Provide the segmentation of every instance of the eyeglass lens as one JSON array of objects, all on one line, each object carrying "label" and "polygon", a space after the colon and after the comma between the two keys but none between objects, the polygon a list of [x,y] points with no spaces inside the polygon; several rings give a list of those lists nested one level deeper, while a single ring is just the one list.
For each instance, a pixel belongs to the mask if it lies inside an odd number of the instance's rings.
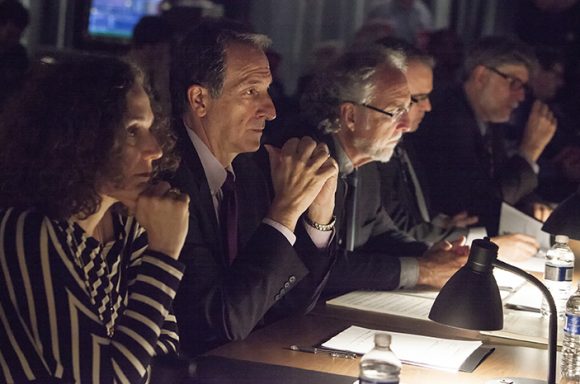
[{"label": "eyeglass lens", "polygon": [[514,76],[505,73],[493,67],[486,67],[490,70],[503,78],[509,82],[510,90],[515,91],[519,91],[526,88],[527,86],[528,85],[521,80]]}]

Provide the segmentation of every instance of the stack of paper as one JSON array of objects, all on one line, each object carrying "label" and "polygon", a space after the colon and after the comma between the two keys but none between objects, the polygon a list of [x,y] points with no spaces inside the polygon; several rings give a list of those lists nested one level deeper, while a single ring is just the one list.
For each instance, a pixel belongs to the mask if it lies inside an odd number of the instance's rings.
[{"label": "stack of paper", "polygon": [[[385,314],[423,320],[428,320],[428,315],[437,293],[432,291],[398,291],[394,292],[374,291],[355,291],[327,301],[327,305],[332,306]],[[546,344],[548,333],[547,319],[543,319],[537,311],[532,312],[520,309],[538,308],[542,298],[535,287],[525,284],[514,291],[499,291],[506,304],[504,311],[504,326],[502,330],[497,331],[481,332],[482,334],[511,339]],[[559,332],[558,339],[559,346],[562,341],[562,332]],[[557,329],[562,329],[564,325],[559,325]]]},{"label": "stack of paper", "polygon": [[[467,341],[443,339],[416,335],[389,332],[392,337],[391,348],[395,354],[403,363],[457,372],[473,353],[483,344],[479,341]],[[363,355],[374,347],[374,334],[381,331],[352,326],[321,345],[326,348],[355,352]],[[480,357],[475,365],[486,355]]]},{"label": "stack of paper", "polygon": [[327,305],[355,309],[371,312],[398,315],[418,319],[427,319],[431,306],[433,302],[433,298],[399,294],[391,292],[373,291],[355,291],[327,301]]},{"label": "stack of paper", "polygon": [[[327,301],[327,305],[360,310],[365,311],[412,318],[416,319],[427,320],[429,312],[438,293],[437,291],[407,290],[390,292],[380,291],[354,291]],[[505,290],[500,291],[502,299],[511,294],[511,291]]]},{"label": "stack of paper", "polygon": [[525,310],[533,312],[539,313],[542,304],[542,300],[543,296],[540,290],[535,286],[529,283],[526,283],[506,299],[505,304],[506,308]]}]

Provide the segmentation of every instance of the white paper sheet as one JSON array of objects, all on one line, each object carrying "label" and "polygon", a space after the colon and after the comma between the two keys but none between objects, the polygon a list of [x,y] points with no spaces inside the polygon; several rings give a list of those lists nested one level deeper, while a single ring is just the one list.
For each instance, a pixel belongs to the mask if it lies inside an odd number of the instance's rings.
[{"label": "white paper sheet", "polygon": [[[548,318],[542,318],[541,314],[525,311],[504,309],[504,326],[502,330],[496,331],[482,331],[481,334],[510,339],[531,342],[541,344],[547,344],[548,334]],[[558,345],[562,347],[563,333],[562,329],[564,325],[560,319],[557,328],[558,332],[557,341]]]},{"label": "white paper sheet", "polygon": [[536,312],[540,310],[543,296],[540,290],[535,286],[529,283],[526,283],[506,299],[505,304],[506,305],[522,310],[530,309]]},{"label": "white paper sheet", "polygon": [[550,248],[550,235],[542,230],[543,223],[528,215],[520,211],[506,203],[502,201],[498,233],[501,235],[515,233],[523,233],[535,238],[540,244],[541,250],[546,251]]},{"label": "white paper sheet", "polygon": [[[428,315],[437,292],[430,291],[398,291],[394,292],[372,291],[354,291],[328,301],[326,305],[386,314],[423,320],[428,320]],[[543,319],[539,313],[504,308],[504,329],[497,331],[481,332],[481,334],[517,340],[526,341],[543,344],[547,344],[548,326],[547,319]],[[506,303],[506,298],[514,296],[511,291],[499,291]],[[558,341],[561,346],[563,324],[559,324]],[[526,283],[522,296],[526,296],[534,287],[528,288]]]},{"label": "white paper sheet", "polygon": [[501,291],[506,291],[509,293],[516,291],[519,288],[525,283],[525,279],[515,274],[498,268],[494,268],[493,273],[497,284],[501,294],[502,294],[502,298],[506,298]]},{"label": "white paper sheet", "polygon": [[388,314],[419,319],[427,319],[431,307],[433,303],[433,298],[409,295],[392,292],[374,291],[355,291],[327,301],[328,305],[350,308],[366,311]]},{"label": "white paper sheet", "polygon": [[545,267],[545,252],[542,250],[540,250],[532,257],[524,261],[517,262],[509,261],[508,263],[517,267],[525,271],[532,272],[544,273]]},{"label": "white paper sheet", "polygon": [[[447,370],[457,372],[466,359],[478,348],[483,344],[479,341],[466,341],[445,339],[391,332],[387,332],[392,336],[391,348],[395,354],[403,363]],[[368,352],[374,345],[374,334],[381,331],[351,326],[323,344],[323,347],[354,352],[361,354]]]},{"label": "white paper sheet", "polygon": [[[326,304],[332,306],[354,309],[365,311],[392,315],[424,320],[428,320],[428,315],[435,299],[438,293],[437,291],[417,291],[409,290],[407,291],[386,292],[382,291],[354,291],[327,301]],[[500,290],[500,294],[504,299],[512,292]]]}]

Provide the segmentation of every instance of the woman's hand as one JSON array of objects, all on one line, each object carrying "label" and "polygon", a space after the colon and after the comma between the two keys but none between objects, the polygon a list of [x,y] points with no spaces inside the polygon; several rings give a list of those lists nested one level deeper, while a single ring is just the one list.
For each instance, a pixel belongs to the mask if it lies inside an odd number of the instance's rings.
[{"label": "woman's hand", "polygon": [[142,227],[144,227],[148,234],[149,244],[149,249],[164,253],[177,260],[184,243],[188,230],[189,208],[189,196],[172,187],[166,182],[159,182],[145,190],[138,198],[135,211],[135,217]]}]

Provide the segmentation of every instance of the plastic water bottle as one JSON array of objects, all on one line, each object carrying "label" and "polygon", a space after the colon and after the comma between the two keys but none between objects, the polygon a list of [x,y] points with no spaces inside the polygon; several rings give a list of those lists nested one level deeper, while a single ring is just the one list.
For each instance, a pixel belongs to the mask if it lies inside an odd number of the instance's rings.
[{"label": "plastic water bottle", "polygon": [[580,283],[578,289],[568,300],[566,305],[564,333],[561,364],[562,382],[569,383],[580,383]]},{"label": "plastic water bottle", "polygon": [[398,384],[400,375],[401,365],[400,361],[390,348],[391,340],[391,335],[386,333],[376,333],[374,338],[375,346],[372,350],[362,356],[360,363],[359,384]]},{"label": "plastic water bottle", "polygon": [[[544,282],[546,286],[550,291],[554,299],[559,317],[563,317],[567,300],[572,293],[574,288],[572,281],[574,270],[574,255],[568,245],[569,238],[564,235],[556,235],[556,243],[546,252],[546,262],[545,267]],[[549,308],[544,298],[542,305],[541,312],[544,317],[549,317]]]}]

